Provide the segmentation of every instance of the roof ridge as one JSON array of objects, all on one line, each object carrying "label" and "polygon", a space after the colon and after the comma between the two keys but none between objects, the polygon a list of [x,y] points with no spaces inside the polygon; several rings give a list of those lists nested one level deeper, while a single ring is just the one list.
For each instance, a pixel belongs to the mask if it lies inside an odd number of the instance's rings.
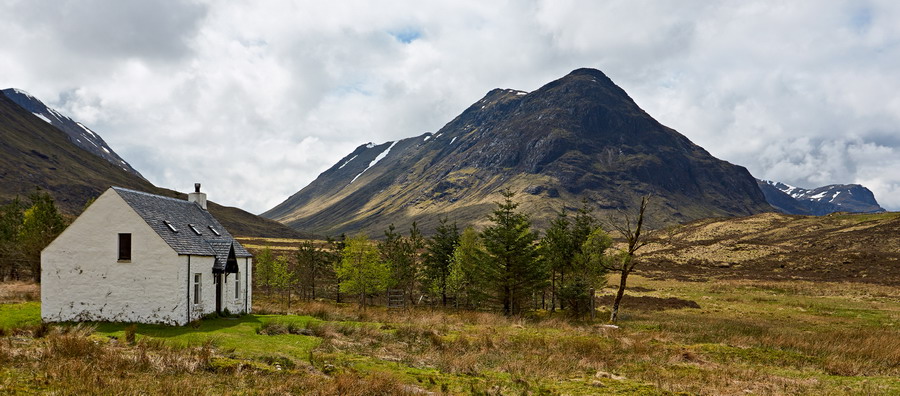
[{"label": "roof ridge", "polygon": [[196,203],[182,199],[156,194],[125,188],[124,187],[112,186],[111,188],[117,191],[121,191],[143,195],[155,198],[159,198],[186,204],[194,204]]}]

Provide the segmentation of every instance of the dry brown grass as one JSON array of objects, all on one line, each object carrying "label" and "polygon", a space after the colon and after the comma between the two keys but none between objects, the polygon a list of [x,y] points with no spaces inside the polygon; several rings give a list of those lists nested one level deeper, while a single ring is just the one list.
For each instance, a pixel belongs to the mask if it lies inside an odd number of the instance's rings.
[{"label": "dry brown grass", "polygon": [[[364,355],[374,362],[395,362],[405,367],[428,370],[463,378],[508,375],[512,382],[533,386],[596,378],[651,384],[663,391],[705,394],[889,394],[885,379],[900,377],[900,328],[878,324],[900,323],[898,291],[892,286],[799,281],[795,282],[732,280],[703,283],[664,281],[635,276],[632,282],[638,296],[700,302],[692,308],[649,310],[625,303],[622,327],[617,329],[589,323],[568,321],[563,315],[522,318],[508,318],[490,313],[429,309],[391,310],[316,302],[296,304],[290,312],[311,315],[330,322],[318,323],[314,334],[325,340],[315,352],[328,362],[331,357]],[[631,304],[643,302],[636,297]]]},{"label": "dry brown grass", "polygon": [[0,340],[0,393],[111,394],[148,394],[171,395],[223,394],[297,394],[328,395],[408,395],[421,393],[419,389],[404,384],[391,375],[383,373],[363,374],[344,372],[331,376],[323,375],[308,367],[291,370],[274,369],[255,362],[246,362],[229,358],[210,343],[196,347],[182,348],[171,347],[159,340],[143,339],[132,346],[102,337],[92,335],[93,328],[81,326],[54,326],[45,337],[15,336]]},{"label": "dry brown grass", "polygon": [[14,303],[21,302],[40,301],[40,284],[30,282],[13,281],[9,282],[0,282],[0,303]]}]

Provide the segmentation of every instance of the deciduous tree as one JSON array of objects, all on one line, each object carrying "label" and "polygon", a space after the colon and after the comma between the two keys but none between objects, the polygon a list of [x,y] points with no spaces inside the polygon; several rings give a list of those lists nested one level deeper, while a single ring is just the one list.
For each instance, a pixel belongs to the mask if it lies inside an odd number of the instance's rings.
[{"label": "deciduous tree", "polygon": [[452,258],[447,283],[448,292],[453,294],[456,298],[457,306],[472,308],[476,307],[481,295],[479,280],[479,271],[482,266],[484,253],[478,237],[478,233],[471,227],[466,227],[459,238],[459,243],[455,249]]},{"label": "deciduous tree", "polygon": [[341,292],[352,294],[358,294],[360,306],[365,306],[367,296],[384,291],[389,283],[390,269],[380,258],[377,248],[371,244],[365,234],[360,234],[347,240],[340,265],[336,269],[336,273],[340,281],[340,288]]},{"label": "deciduous tree", "polygon": [[40,282],[41,269],[40,264],[40,252],[66,228],[66,221],[55,205],[53,198],[46,192],[37,191],[28,196],[32,204],[22,215],[22,224],[19,235],[19,243],[23,253],[24,259],[28,264],[32,277],[36,282]]},{"label": "deciduous tree", "polygon": [[446,307],[447,301],[448,287],[447,283],[454,251],[459,244],[460,236],[458,228],[455,222],[451,224],[448,219],[445,217],[440,219],[434,235],[426,240],[425,247],[426,251],[424,255],[424,275],[432,290],[434,290],[441,295],[441,304]]},{"label": "deciduous tree", "polygon": [[633,270],[636,264],[635,257],[635,253],[647,243],[641,238],[645,212],[650,196],[648,195],[642,197],[638,215],[636,220],[627,214],[624,215],[621,222],[611,221],[612,225],[626,239],[626,246],[615,260],[611,260],[608,266],[609,270],[620,273],[619,286],[614,301],[610,318],[610,322],[616,322],[618,318],[619,307],[626,288],[627,278]]}]

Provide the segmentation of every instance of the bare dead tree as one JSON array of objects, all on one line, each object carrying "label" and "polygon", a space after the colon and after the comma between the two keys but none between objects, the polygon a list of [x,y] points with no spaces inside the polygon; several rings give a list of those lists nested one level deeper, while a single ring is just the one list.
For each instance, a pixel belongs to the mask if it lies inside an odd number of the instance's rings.
[{"label": "bare dead tree", "polygon": [[646,208],[650,198],[650,194],[642,197],[641,203],[638,216],[635,223],[633,218],[627,214],[623,214],[621,222],[610,218],[610,225],[614,228],[626,239],[627,247],[618,258],[610,261],[606,268],[611,271],[620,273],[620,278],[619,287],[612,308],[610,322],[616,322],[621,301],[625,293],[627,278],[634,268],[636,263],[635,258],[636,251],[648,243],[641,239],[641,234],[644,218]]}]

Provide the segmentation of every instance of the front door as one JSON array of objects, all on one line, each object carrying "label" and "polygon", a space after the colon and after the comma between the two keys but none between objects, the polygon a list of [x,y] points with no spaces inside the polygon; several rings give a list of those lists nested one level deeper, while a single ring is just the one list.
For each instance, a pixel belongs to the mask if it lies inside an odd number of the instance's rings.
[{"label": "front door", "polygon": [[216,295],[215,299],[216,303],[216,313],[221,315],[222,305],[222,299],[223,283],[222,274],[213,274],[216,278]]}]

